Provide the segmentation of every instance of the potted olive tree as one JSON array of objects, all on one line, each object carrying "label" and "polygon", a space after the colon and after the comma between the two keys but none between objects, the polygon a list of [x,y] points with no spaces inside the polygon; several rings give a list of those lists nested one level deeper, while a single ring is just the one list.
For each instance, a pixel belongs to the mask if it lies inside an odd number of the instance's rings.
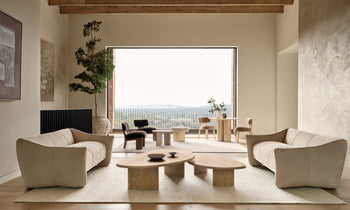
[{"label": "potted olive tree", "polygon": [[102,94],[103,89],[105,89],[107,81],[110,80],[113,74],[114,67],[113,62],[113,53],[106,49],[97,50],[97,44],[102,40],[94,34],[100,30],[100,26],[102,22],[98,21],[91,21],[84,25],[83,34],[84,37],[88,37],[88,39],[85,43],[85,50],[81,47],[77,49],[75,53],[75,57],[78,65],[82,66],[85,70],[74,77],[76,79],[81,81],[79,82],[69,84],[70,91],[81,91],[94,96],[95,108],[94,116],[92,122],[92,129],[94,134],[108,134],[110,127],[110,122],[106,117],[102,116],[98,116],[97,110],[98,104],[97,98],[97,94]]},{"label": "potted olive tree", "polygon": [[216,112],[216,118],[221,118],[221,113],[222,111],[226,111],[227,110],[226,106],[223,101],[221,104],[216,104],[215,102],[217,101],[212,97],[208,100],[208,104],[210,104],[211,108],[209,110],[210,113],[212,113]]}]

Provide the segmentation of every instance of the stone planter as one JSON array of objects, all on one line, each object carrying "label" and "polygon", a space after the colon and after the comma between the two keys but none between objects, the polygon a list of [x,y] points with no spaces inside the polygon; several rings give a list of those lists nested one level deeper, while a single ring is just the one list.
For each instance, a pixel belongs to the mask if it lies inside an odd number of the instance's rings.
[{"label": "stone planter", "polygon": [[101,135],[105,135],[109,134],[111,125],[110,126],[110,122],[106,117],[98,116],[96,117],[92,117],[92,133],[94,134]]}]

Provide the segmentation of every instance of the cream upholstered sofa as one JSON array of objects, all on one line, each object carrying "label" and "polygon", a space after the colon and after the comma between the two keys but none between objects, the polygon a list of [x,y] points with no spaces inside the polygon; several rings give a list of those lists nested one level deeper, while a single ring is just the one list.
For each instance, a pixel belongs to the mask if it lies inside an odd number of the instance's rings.
[{"label": "cream upholstered sofa", "polygon": [[22,177],[27,188],[32,188],[56,186],[71,187],[83,187],[87,181],[87,172],[97,165],[101,166],[108,165],[111,160],[111,155],[114,136],[102,136],[84,133],[75,129],[63,129],[58,131],[31,137],[19,138],[16,143],[17,157]]},{"label": "cream upholstered sofa", "polygon": [[334,137],[323,136],[295,129],[289,128],[274,134],[268,135],[247,135],[247,141],[248,157],[250,165],[264,165],[275,173],[275,183],[278,188],[308,186],[312,187],[335,188],[338,186],[342,174],[347,150],[347,144],[346,140]]}]

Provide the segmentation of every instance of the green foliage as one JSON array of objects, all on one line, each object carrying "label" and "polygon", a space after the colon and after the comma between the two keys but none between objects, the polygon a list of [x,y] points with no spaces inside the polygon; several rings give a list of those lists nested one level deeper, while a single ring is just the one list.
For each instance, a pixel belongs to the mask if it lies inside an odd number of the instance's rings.
[{"label": "green foliage", "polygon": [[211,108],[209,110],[210,113],[214,113],[216,111],[226,111],[227,109],[225,104],[224,103],[223,101],[221,104],[216,104],[215,102],[216,100],[212,97],[208,100],[208,104],[210,104]]},{"label": "green foliage", "polygon": [[[83,33],[84,37],[89,37],[89,40],[85,42],[86,50],[81,47],[75,52],[75,56],[78,65],[82,66],[86,69],[84,71],[74,77],[76,79],[81,81],[79,82],[69,84],[70,91],[81,91],[90,94],[95,94],[102,93],[102,91],[106,86],[106,82],[112,78],[114,68],[112,52],[104,49],[97,52],[95,52],[96,46],[102,40],[98,37],[94,36],[94,32],[98,32],[100,28],[101,21],[92,21],[84,25]],[[95,104],[97,104],[96,97],[95,98]],[[97,109],[97,105],[94,107]]]},{"label": "green foliage", "polygon": [[102,24],[102,22],[101,21],[97,21],[93,20],[95,21],[89,22],[88,23],[84,25],[83,33],[84,37],[89,36],[90,36],[90,35],[93,31],[98,32],[100,29],[100,24]]}]

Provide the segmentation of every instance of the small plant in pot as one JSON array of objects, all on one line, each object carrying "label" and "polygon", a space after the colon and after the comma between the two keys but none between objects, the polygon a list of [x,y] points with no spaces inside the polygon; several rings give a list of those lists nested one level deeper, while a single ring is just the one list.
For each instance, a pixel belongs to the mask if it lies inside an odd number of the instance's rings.
[{"label": "small plant in pot", "polygon": [[107,135],[110,129],[110,122],[106,117],[98,116],[97,111],[98,105],[97,98],[97,94],[102,94],[102,91],[106,88],[106,84],[108,80],[110,80],[113,75],[114,66],[113,63],[113,53],[106,49],[98,50],[95,48],[100,41],[101,43],[101,39],[93,34],[100,30],[100,26],[102,22],[98,21],[91,21],[84,25],[83,36],[89,38],[85,43],[86,50],[81,47],[77,49],[75,53],[75,57],[77,61],[77,64],[85,68],[85,70],[74,77],[76,79],[81,81],[79,82],[69,84],[70,91],[81,91],[89,94],[94,96],[95,110],[92,125],[94,134],[100,134]]},{"label": "small plant in pot", "polygon": [[215,102],[217,101],[212,97],[208,100],[208,104],[210,104],[211,108],[209,110],[210,113],[212,113],[216,112],[216,116],[217,118],[221,118],[221,113],[222,111],[226,111],[227,110],[226,106],[223,101],[221,104],[216,104]]}]

